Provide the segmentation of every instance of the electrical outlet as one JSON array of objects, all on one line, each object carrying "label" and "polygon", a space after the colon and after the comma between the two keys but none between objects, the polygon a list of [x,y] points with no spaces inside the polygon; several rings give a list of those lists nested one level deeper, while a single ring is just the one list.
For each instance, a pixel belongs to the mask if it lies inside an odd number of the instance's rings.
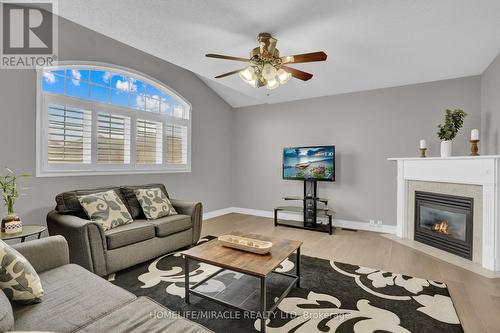
[{"label": "electrical outlet", "polygon": [[375,220],[371,219],[369,221],[369,225],[372,227],[376,226],[375,225]]}]

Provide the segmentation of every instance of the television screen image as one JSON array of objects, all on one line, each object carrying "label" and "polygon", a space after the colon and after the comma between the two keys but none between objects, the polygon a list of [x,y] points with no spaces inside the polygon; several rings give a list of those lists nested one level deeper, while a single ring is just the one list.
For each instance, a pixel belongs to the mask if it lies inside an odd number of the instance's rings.
[{"label": "television screen image", "polygon": [[303,180],[307,179],[325,181],[335,181],[335,146],[315,146],[313,147],[294,147],[284,148],[283,153],[283,179],[289,179]]}]

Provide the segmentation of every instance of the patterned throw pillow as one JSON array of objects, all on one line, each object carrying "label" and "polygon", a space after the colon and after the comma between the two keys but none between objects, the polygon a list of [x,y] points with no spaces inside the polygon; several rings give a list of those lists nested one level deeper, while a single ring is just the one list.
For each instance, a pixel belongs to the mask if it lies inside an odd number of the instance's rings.
[{"label": "patterned throw pillow", "polygon": [[177,213],[174,208],[170,201],[163,192],[160,188],[152,188],[148,189],[138,189],[134,191],[135,194],[142,208],[145,215],[148,220],[158,219],[158,218],[171,215],[176,215]]},{"label": "patterned throw pillow", "polygon": [[7,297],[11,300],[23,304],[39,303],[44,292],[38,275],[32,266],[24,256],[4,242],[0,240],[0,261],[1,265],[0,270],[0,287]]},{"label": "patterned throw pillow", "polygon": [[78,197],[78,199],[83,208],[91,220],[101,225],[105,231],[119,226],[134,222],[129,212],[121,199],[120,199],[113,189],[109,191],[86,195]]}]

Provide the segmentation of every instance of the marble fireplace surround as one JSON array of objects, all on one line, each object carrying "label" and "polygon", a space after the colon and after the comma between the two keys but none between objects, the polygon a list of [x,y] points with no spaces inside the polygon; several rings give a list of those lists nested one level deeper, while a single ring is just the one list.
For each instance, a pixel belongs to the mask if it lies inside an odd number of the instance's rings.
[{"label": "marble fireplace surround", "polygon": [[481,264],[482,258],[482,186],[466,184],[458,184],[435,182],[428,182],[409,180],[408,185],[407,212],[407,224],[406,233],[403,238],[414,240],[414,230],[415,226],[414,222],[415,218],[415,191],[420,191],[458,196],[472,198],[474,199],[473,208],[473,249],[472,247],[473,256],[472,261]]},{"label": "marble fireplace surround", "polygon": [[[472,270],[478,266],[484,270],[497,276],[500,271],[500,228],[499,224],[500,190],[500,155],[471,157],[467,156],[440,158],[442,157],[420,158],[391,158],[387,160],[397,161],[397,224],[395,240],[408,245],[418,243],[416,248],[444,260]],[[473,260],[471,261],[418,242],[413,241],[414,215],[414,198],[416,190],[455,195],[474,198],[473,227]]]}]

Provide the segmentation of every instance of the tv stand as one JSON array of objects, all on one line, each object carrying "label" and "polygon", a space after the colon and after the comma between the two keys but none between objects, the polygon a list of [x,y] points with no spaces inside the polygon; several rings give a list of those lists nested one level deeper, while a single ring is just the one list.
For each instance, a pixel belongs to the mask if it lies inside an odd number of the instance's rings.
[{"label": "tv stand", "polygon": [[[304,193],[302,197],[298,196],[289,196],[282,198],[286,201],[301,201],[303,202],[302,206],[279,206],[274,209],[274,225],[277,226],[279,225],[317,231],[327,232],[331,235],[333,231],[332,220],[334,214],[333,210],[328,209],[328,199],[317,197],[317,180],[304,180]],[[278,214],[279,211],[283,212],[302,213],[303,217],[303,221],[278,220]],[[317,223],[318,217],[323,217],[328,219],[328,224]]]}]

